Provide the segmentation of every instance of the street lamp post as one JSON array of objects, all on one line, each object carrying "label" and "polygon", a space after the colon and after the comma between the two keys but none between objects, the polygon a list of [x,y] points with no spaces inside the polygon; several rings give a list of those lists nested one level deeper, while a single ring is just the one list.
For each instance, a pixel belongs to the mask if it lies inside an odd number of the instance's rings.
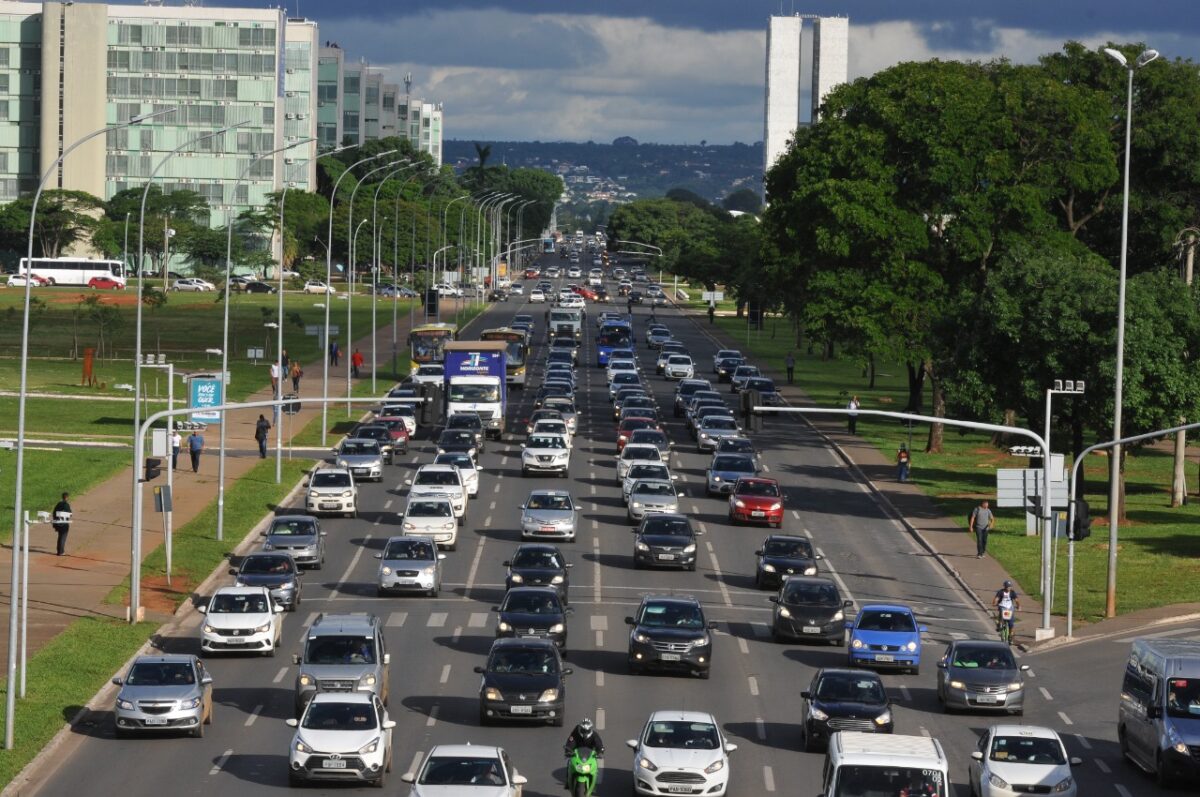
[{"label": "street lamp post", "polygon": [[[1044,423],[1044,439],[1047,445],[1047,451],[1043,461],[1043,467],[1049,472],[1052,457],[1051,436],[1052,408],[1052,399],[1054,395],[1082,395],[1085,390],[1085,382],[1081,380],[1059,380],[1055,379],[1052,387],[1045,389],[1046,399]],[[1041,574],[1044,580],[1042,587],[1045,618],[1044,626],[1049,627],[1048,617],[1052,609],[1054,591],[1053,572],[1050,566],[1053,535],[1044,535],[1041,548],[1042,564]],[[1047,515],[1053,517],[1052,504],[1052,496],[1048,493],[1043,497],[1044,509]]]},{"label": "street lamp post", "polygon": [[[1127,72],[1127,92],[1121,238],[1119,274],[1117,333],[1116,352],[1113,429],[1113,440],[1120,440],[1122,432],[1123,370],[1128,237],[1132,102],[1134,72],[1157,58],[1160,54],[1152,49],[1144,50],[1131,65],[1124,54],[1114,48],[1105,48],[1104,52],[1119,63]],[[1106,590],[1106,617],[1113,617],[1116,613],[1116,579],[1122,447],[1118,442],[1113,448],[1110,464],[1108,572]]]},{"label": "street lamp post", "polygon": [[[378,286],[378,277],[380,265],[382,244],[379,230],[377,224],[379,194],[385,183],[394,176],[406,170],[421,165],[417,163],[401,167],[387,174],[379,183],[375,191],[373,199],[372,224],[373,255],[374,263],[372,282],[372,345],[371,349],[372,357],[372,393],[376,391],[377,349],[377,322],[376,317]],[[395,322],[395,313],[396,287],[394,283],[393,288],[393,325]],[[395,349],[395,332],[393,328],[393,352]],[[392,269],[395,270],[395,262]]]},{"label": "street lamp post", "polygon": [[[283,189],[281,193],[279,213],[280,255],[278,272],[277,339],[277,349],[275,361],[278,365],[279,373],[275,398],[281,400],[284,390],[284,380],[289,377],[283,362],[283,334],[285,241],[284,214],[287,192],[290,186],[285,170]],[[282,447],[283,427],[281,414],[277,410],[274,416],[276,420],[275,473],[275,483],[279,484],[282,479]]]}]

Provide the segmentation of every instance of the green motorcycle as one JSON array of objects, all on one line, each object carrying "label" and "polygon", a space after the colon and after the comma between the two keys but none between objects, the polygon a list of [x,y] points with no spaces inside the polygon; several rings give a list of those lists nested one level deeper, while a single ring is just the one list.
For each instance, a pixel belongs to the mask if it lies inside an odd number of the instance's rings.
[{"label": "green motorcycle", "polygon": [[579,747],[570,755],[567,766],[567,787],[572,797],[591,797],[599,775],[599,759],[593,749],[586,747]]}]

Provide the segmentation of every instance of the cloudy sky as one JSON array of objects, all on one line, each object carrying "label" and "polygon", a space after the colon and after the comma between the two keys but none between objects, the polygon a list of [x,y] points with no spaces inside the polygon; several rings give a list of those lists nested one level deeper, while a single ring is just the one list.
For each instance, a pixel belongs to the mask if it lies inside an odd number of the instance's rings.
[{"label": "cloudy sky", "polygon": [[[775,12],[850,16],[850,77],[864,76],[903,60],[1006,58],[1025,63],[1073,38],[1094,46],[1110,40],[1145,42],[1169,57],[1200,59],[1200,19],[1196,0],[846,0],[450,0],[272,0],[321,23],[321,38],[338,42],[351,58],[364,58],[399,79],[407,70],[414,74],[414,94],[444,103],[447,138],[506,140],[566,140],[606,142],[621,134],[656,143],[753,141],[761,140],[766,19]],[[257,5],[259,1],[208,0],[208,5]]]}]

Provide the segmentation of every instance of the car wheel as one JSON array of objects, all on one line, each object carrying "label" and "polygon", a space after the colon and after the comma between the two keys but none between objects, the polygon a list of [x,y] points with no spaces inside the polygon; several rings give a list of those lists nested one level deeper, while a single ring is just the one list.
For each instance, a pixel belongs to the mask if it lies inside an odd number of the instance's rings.
[{"label": "car wheel", "polygon": [[803,733],[803,748],[805,753],[814,753],[819,752],[819,746],[813,739],[810,733],[809,734],[806,729]]},{"label": "car wheel", "polygon": [[832,646],[839,647],[844,646],[844,635],[830,640]]},{"label": "car wheel", "polygon": [[528,477],[529,473],[528,469],[523,466],[521,472],[522,477]]},{"label": "car wheel", "polygon": [[919,665],[910,669],[909,672],[915,676],[919,676],[920,672],[920,667]]},{"label": "car wheel", "polygon": [[698,677],[703,680],[709,680],[710,676],[710,669],[704,669],[697,673]]},{"label": "car wheel", "polygon": [[693,562],[689,565],[688,564],[687,570],[691,572],[695,572],[696,570],[696,564],[697,563]]},{"label": "car wheel", "polygon": [[485,710],[480,706],[479,713],[479,725],[482,727],[486,727],[492,725],[490,718],[486,714]]},{"label": "car wheel", "polygon": [[203,738],[204,734],[204,722],[202,721],[195,726],[191,729],[190,734],[191,738]]},{"label": "car wheel", "polygon": [[381,789],[384,787],[386,779],[386,769],[380,772],[380,776],[371,782],[371,786],[374,788]]},{"label": "car wheel", "polygon": [[561,713],[553,719],[551,723],[553,727],[563,727],[564,723],[564,719],[561,714]]}]

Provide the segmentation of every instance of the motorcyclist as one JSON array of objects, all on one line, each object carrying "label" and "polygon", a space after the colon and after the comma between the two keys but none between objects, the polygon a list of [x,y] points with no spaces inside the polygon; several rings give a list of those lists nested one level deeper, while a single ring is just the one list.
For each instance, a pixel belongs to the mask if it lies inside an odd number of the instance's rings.
[{"label": "motorcyclist", "polygon": [[594,729],[594,724],[590,718],[585,718],[573,728],[564,745],[564,754],[568,757],[572,756],[579,747],[586,747],[592,749],[598,758],[604,758],[605,749],[601,737]]}]

